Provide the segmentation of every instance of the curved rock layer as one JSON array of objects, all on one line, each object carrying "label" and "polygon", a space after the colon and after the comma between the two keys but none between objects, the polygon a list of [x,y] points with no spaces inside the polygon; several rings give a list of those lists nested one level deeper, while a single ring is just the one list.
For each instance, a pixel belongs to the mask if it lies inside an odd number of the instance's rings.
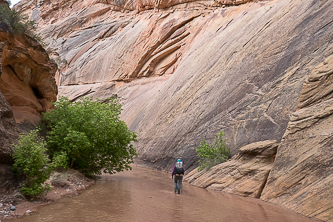
[{"label": "curved rock layer", "polygon": [[[315,87],[312,79],[308,78],[312,70],[333,53],[333,26],[332,1],[303,0],[243,1],[190,1],[154,1],[136,1],[131,4],[127,1],[69,1],[59,0],[29,1],[25,0],[18,5],[26,13],[30,13],[33,19],[38,22],[40,32],[49,48],[55,51],[51,56],[58,64],[60,68],[56,76],[60,94],[75,100],[81,96],[90,96],[104,99],[116,94],[122,103],[124,109],[122,117],[134,131],[138,132],[139,140],[137,144],[139,159],[152,166],[162,169],[170,169],[175,159],[181,157],[188,168],[192,169],[198,164],[195,149],[203,138],[211,142],[218,131],[222,130],[226,135],[232,156],[243,146],[261,141],[272,140],[283,140],[277,152],[276,163],[268,180],[268,185],[278,186],[279,173],[274,176],[282,166],[291,167],[293,163],[305,172],[311,172],[305,161],[298,162],[294,160],[290,162],[279,155],[286,155],[300,157],[301,147],[288,145],[287,127],[296,132],[290,125],[294,122],[299,127],[294,111],[300,112],[312,104],[319,106],[323,100],[328,101],[330,88],[320,91],[313,96],[306,96]],[[291,197],[275,195],[270,196],[265,192],[268,187],[263,190],[263,199],[286,205],[283,200],[293,202],[292,198],[297,189],[291,191]],[[328,209],[324,212],[315,213],[315,209],[292,207],[297,211],[307,215],[325,219],[332,212]],[[299,194],[298,201],[303,204],[311,203],[312,199]],[[312,120],[313,124],[318,124],[323,118],[316,117]],[[301,93],[305,79],[308,89]],[[329,187],[323,194],[333,193]],[[330,168],[322,168],[328,175]],[[318,182],[318,177],[314,177],[313,183]],[[253,193],[258,193],[258,189],[252,189]],[[333,155],[327,153],[328,158]]]}]

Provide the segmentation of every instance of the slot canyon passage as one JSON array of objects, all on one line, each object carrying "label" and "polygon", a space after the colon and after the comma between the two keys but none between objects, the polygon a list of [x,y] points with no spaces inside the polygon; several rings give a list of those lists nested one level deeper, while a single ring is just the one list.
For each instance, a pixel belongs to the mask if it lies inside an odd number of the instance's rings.
[{"label": "slot canyon passage", "polygon": [[[49,210],[60,208],[67,212],[66,216],[72,220],[77,212],[86,213],[82,211],[91,198],[94,209],[104,216],[105,205],[114,204],[109,213],[118,214],[120,220],[130,220],[134,213],[146,212],[146,208],[140,205],[125,214],[126,201],[142,201],[156,208],[156,214],[170,221],[171,204],[175,202],[184,206],[184,211],[188,212],[194,208],[201,212],[199,199],[204,202],[203,209],[211,209],[213,213],[202,213],[211,221],[215,220],[215,215],[236,216],[250,218],[257,216],[265,221],[293,221],[294,217],[306,220],[333,221],[333,0],[162,0],[158,1],[144,0],[22,0],[13,7],[31,18],[36,24],[37,31],[43,40],[43,46],[27,35],[11,35],[0,20],[0,28],[0,194],[10,194],[19,185],[11,170],[12,163],[10,143],[16,141],[20,132],[27,132],[39,122],[42,113],[52,108],[51,103],[64,95],[74,102],[83,97],[105,100],[115,95],[122,105],[121,119],[138,135],[136,164],[160,171],[148,171],[136,167],[134,171],[103,177],[96,185],[72,200],[64,198],[58,203],[44,207]],[[230,160],[205,171],[197,172],[198,158],[195,150],[203,139],[212,142],[219,131],[223,131],[231,154]],[[178,157],[184,161],[186,170],[184,193],[178,196],[169,194],[172,182],[156,173],[170,170]],[[150,183],[153,190],[151,196],[143,187],[150,181],[149,174],[155,175],[162,182],[154,181]],[[99,204],[95,196],[102,195],[107,190],[112,196],[104,198],[105,204]],[[220,207],[232,208],[233,203],[237,208],[221,214]],[[34,217],[51,218],[42,210]],[[194,221],[201,217],[198,212],[188,216]],[[78,208],[67,208],[76,202]],[[281,219],[279,214],[291,216]]]}]

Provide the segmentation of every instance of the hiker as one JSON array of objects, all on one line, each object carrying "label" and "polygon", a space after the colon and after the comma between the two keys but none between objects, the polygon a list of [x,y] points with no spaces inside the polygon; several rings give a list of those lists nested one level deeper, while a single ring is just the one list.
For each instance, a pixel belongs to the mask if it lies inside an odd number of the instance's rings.
[{"label": "hiker", "polygon": [[174,192],[180,194],[181,187],[182,185],[182,181],[184,173],[183,162],[182,163],[181,159],[178,159],[172,171],[172,179],[174,175],[175,176],[174,181]]}]

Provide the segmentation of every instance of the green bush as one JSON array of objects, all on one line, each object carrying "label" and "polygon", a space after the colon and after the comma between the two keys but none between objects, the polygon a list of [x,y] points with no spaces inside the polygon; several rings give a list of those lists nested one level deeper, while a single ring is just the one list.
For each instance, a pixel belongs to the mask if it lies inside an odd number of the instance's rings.
[{"label": "green bush", "polygon": [[48,184],[44,185],[43,184],[49,177],[54,168],[61,164],[63,156],[60,156],[53,164],[48,164],[49,160],[48,156],[45,154],[46,150],[46,144],[44,140],[38,135],[38,129],[32,131],[26,135],[20,135],[18,140],[18,144],[13,146],[14,151],[12,155],[14,160],[13,170],[18,174],[24,177],[24,182],[23,186],[20,191],[25,195],[29,197],[37,197],[45,191],[51,190]]},{"label": "green bush", "polygon": [[99,100],[95,101],[89,98],[85,98],[80,101],[74,103],[63,96],[55,105],[56,109],[44,114],[42,119],[45,123],[47,127],[46,137],[48,149],[51,159],[55,159],[58,155],[66,153],[67,159],[67,165],[80,171],[89,176],[95,174],[101,174],[101,171],[111,174],[132,168],[128,165],[133,163],[133,157],[136,156],[136,150],[131,143],[136,141],[136,133],[130,131],[124,121],[120,120],[119,116],[121,112],[121,104],[115,99],[111,98],[105,104]]},{"label": "green bush", "polygon": [[204,169],[209,169],[214,166],[220,163],[224,162],[228,160],[230,154],[225,141],[223,132],[219,132],[215,138],[215,139],[212,145],[206,142],[206,140],[201,141],[201,142],[196,151],[201,160],[199,160],[199,165],[198,170],[200,171]]},{"label": "green bush", "polygon": [[8,31],[15,34],[19,34],[24,33],[34,38],[39,38],[38,35],[34,34],[34,22],[30,20],[29,20],[28,16],[24,15],[21,14],[14,9],[11,9],[4,5],[0,5],[0,26],[6,29],[8,29],[3,31]]}]

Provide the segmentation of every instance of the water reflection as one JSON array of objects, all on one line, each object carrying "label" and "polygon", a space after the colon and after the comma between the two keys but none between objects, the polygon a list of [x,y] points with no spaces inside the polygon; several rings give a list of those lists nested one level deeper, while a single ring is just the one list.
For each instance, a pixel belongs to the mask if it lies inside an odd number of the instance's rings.
[{"label": "water reflection", "polygon": [[242,222],[260,221],[279,222],[295,222],[299,221],[306,222],[311,220],[259,200],[250,198],[244,198],[237,196],[209,191],[191,186],[185,183],[183,185],[183,192],[179,195],[173,193],[173,182],[169,175],[158,171],[135,167],[133,171],[125,172],[114,175],[103,175],[101,179],[96,184],[75,198],[71,198],[65,197],[58,202],[42,207],[36,214],[9,221],[67,221],[71,222],[78,221],[116,221],[123,222],[133,221],[137,222],[158,221],[207,221],[211,222],[215,221]]}]

